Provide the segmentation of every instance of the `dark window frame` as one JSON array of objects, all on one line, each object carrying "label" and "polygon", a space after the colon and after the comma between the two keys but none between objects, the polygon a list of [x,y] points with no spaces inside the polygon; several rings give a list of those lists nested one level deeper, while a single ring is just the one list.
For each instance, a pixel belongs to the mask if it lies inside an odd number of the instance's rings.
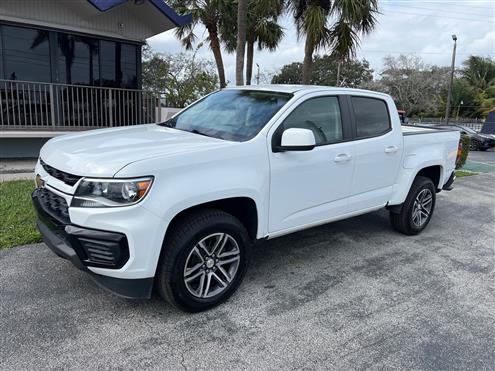
[{"label": "dark window frame", "polygon": [[300,102],[292,109],[278,126],[273,133],[271,142],[272,148],[272,152],[277,152],[276,148],[280,146],[283,131],[285,130],[284,125],[285,120],[299,107],[303,104],[311,100],[319,98],[326,98],[330,97],[337,98],[339,106],[342,126],[342,138],[341,140],[329,143],[325,143],[315,144],[315,147],[331,146],[336,144],[348,142],[353,140],[352,124],[348,104],[346,100],[346,96],[341,94],[326,94],[322,95],[314,96]]},{"label": "dark window frame", "polygon": [[[98,85],[79,85],[86,86],[103,87],[101,79],[101,60],[100,54],[102,41],[110,41],[114,42],[118,45],[126,44],[135,46],[136,50],[136,88],[119,88],[133,90],[142,90],[142,67],[141,63],[143,42],[114,38],[102,35],[98,35],[82,32],[29,24],[18,22],[0,20],[0,79],[8,80],[6,73],[5,66],[4,39],[3,26],[19,27],[28,29],[48,31],[49,37],[50,79],[49,83],[60,84],[64,84],[60,80],[60,74],[58,68],[57,49],[58,35],[61,34],[91,38],[97,41],[99,53],[98,58],[100,80]],[[120,69],[120,65],[116,68]]]},{"label": "dark window frame", "polygon": [[[390,112],[388,104],[386,100],[378,97],[374,97],[359,95],[346,95],[346,98],[349,109],[349,112],[351,117],[353,137],[353,140],[361,140],[379,137],[383,136],[387,134],[392,131],[392,124]],[[354,106],[352,100],[353,97],[358,98],[372,99],[380,101],[384,103],[386,109],[388,120],[388,129],[380,133],[375,135],[365,136],[358,136],[357,131],[357,121],[355,115]]]}]

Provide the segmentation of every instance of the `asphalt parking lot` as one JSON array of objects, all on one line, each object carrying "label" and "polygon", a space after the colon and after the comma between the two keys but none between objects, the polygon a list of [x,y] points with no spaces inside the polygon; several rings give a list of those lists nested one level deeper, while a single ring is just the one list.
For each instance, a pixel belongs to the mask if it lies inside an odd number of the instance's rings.
[{"label": "asphalt parking lot", "polygon": [[53,254],[42,244],[0,251],[0,369],[145,369],[392,369],[495,369],[495,173],[458,179],[454,191],[439,193],[435,214],[428,228],[419,236],[407,237],[394,232],[389,225],[387,212],[382,211],[312,229],[267,242],[256,249],[250,270],[240,290],[225,304],[211,311],[194,315],[178,312],[156,297],[149,301],[131,301],[112,296],[96,286],[90,278]]}]

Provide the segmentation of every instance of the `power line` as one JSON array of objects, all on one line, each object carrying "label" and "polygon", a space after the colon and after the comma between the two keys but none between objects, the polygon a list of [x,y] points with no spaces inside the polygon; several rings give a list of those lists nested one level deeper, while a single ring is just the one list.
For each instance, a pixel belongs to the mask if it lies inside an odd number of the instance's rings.
[{"label": "power line", "polygon": [[411,15],[427,17],[440,18],[444,18],[460,20],[475,22],[480,23],[488,23],[493,24],[493,22],[473,19],[455,17],[439,15],[428,14],[414,13],[405,12],[393,10],[390,10],[396,13],[408,15]]},{"label": "power line", "polygon": [[[437,11],[441,10],[442,13],[460,14],[463,15],[471,15],[481,17],[486,17],[491,18],[495,17],[495,13],[492,15],[485,14],[469,13],[459,11],[455,11],[440,9],[427,8],[423,7],[419,7],[404,5],[400,5],[400,9],[405,8],[417,9],[433,11]],[[384,4],[387,6],[392,6],[392,4]]]},{"label": "power line", "polygon": [[[407,51],[400,51],[378,50],[372,50],[360,49],[360,51],[368,53],[379,53],[400,54],[416,54],[437,55],[451,55],[451,52],[448,51],[444,52],[431,52],[413,51],[409,50]],[[460,53],[455,53],[458,55],[479,55],[479,53],[473,52],[474,53],[467,52],[464,52]]]},{"label": "power line", "polygon": [[[450,1],[418,1],[414,3],[419,4],[426,4],[424,5],[431,4],[445,5],[452,6],[466,8],[467,5],[469,8],[484,9],[488,9],[493,10],[495,7],[488,7],[472,6],[473,2],[465,1],[461,0],[457,1],[453,0],[448,0]],[[411,1],[409,0],[381,0],[382,3],[391,3],[395,4],[400,3],[409,3],[410,5]],[[493,4],[492,0],[488,0],[490,1],[486,1],[486,3],[491,3]],[[484,1],[480,1],[480,3],[485,3]],[[457,5],[456,2],[462,4]]]}]

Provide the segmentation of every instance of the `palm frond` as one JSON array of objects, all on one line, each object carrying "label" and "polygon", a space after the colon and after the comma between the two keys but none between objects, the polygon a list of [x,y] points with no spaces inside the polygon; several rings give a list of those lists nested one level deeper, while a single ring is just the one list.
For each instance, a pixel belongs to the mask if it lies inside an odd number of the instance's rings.
[{"label": "palm frond", "polygon": [[340,60],[346,60],[354,58],[356,53],[356,50],[359,44],[359,37],[357,33],[350,24],[342,20],[334,24],[334,26],[330,32],[332,54],[336,56]]}]

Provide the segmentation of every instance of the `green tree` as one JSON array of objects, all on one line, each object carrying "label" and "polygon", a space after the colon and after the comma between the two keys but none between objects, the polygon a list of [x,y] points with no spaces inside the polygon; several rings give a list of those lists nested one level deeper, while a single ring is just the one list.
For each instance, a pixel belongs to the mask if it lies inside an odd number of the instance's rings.
[{"label": "green tree", "polygon": [[218,88],[218,78],[215,72],[215,67],[213,62],[196,57],[197,48],[194,53],[181,53],[173,55],[161,54],[153,52],[149,47],[145,47],[145,52],[143,53],[142,74],[143,88],[166,98],[166,106],[182,108],[186,106],[194,101]]},{"label": "green tree", "polygon": [[[458,78],[456,77],[453,82],[452,89],[452,116],[457,118],[458,117],[469,117],[476,116],[477,108],[477,95],[475,89],[470,85],[468,81],[462,78]],[[443,95],[446,96],[446,93]]]},{"label": "green tree", "polygon": [[[277,22],[284,9],[284,4],[283,0],[248,0],[246,39],[246,85],[250,85],[252,80],[252,74],[254,58],[254,50],[257,43],[258,50],[267,49],[271,51],[275,51],[284,35],[283,29]],[[225,29],[223,30],[225,46],[228,52],[234,52],[237,46],[236,31],[237,26],[235,21],[232,16],[224,21],[223,26]]]},{"label": "green tree", "polygon": [[463,68],[461,72],[462,77],[471,88],[474,95],[475,95],[474,102],[476,106],[472,115],[477,117],[479,116],[486,117],[490,111],[495,110],[495,59],[471,55],[463,64]]},{"label": "green tree", "polygon": [[218,72],[218,75],[221,88],[226,86],[225,72],[221,50],[221,41],[224,37],[220,30],[228,30],[229,26],[224,23],[232,21],[231,15],[236,13],[236,8],[233,0],[174,0],[169,3],[179,14],[192,14],[192,23],[182,26],[176,28],[176,36],[180,39],[187,50],[191,50],[197,37],[194,32],[195,26],[199,23],[203,24],[208,33],[208,39],[210,47],[213,53]]},{"label": "green tree", "polygon": [[447,88],[447,79],[450,69],[446,67],[429,66],[419,57],[401,55],[397,57],[388,56],[384,58],[384,69],[381,73],[381,77],[379,81],[375,81],[370,84],[364,84],[364,88],[381,91],[391,95],[395,101],[398,108],[406,110],[408,116],[423,115],[434,116],[441,115],[441,108],[446,106],[443,101],[444,93]]},{"label": "green tree", "polygon": [[[305,54],[303,64],[303,71],[302,83],[306,84],[310,83],[314,52],[321,48],[329,47],[331,51],[339,60],[344,61],[353,57],[359,42],[359,33],[371,33],[376,23],[376,15],[378,11],[377,0],[289,0],[289,8],[293,14],[299,37],[305,35]],[[330,19],[333,23],[329,24]]]},{"label": "green tree", "polygon": [[[315,56],[313,62],[313,68],[310,80],[310,84],[332,86],[337,86],[337,73],[339,61],[335,56],[325,55],[321,56]],[[372,80],[374,72],[370,69],[368,61],[363,59],[362,61],[356,60],[349,60],[342,65],[341,70],[341,76],[339,86],[352,87],[357,87]],[[283,66],[279,73],[273,76],[272,83],[291,84],[298,84],[302,83],[302,77],[303,63],[295,62],[290,64]]]},{"label": "green tree", "polygon": [[248,20],[247,37],[246,75],[246,84],[251,85],[255,43],[258,43],[258,50],[267,49],[271,51],[275,51],[284,35],[283,28],[277,23],[279,17],[282,13],[283,9],[283,0],[251,0],[250,4]]},{"label": "green tree", "polygon": [[464,67],[461,72],[463,78],[466,79],[471,86],[479,91],[486,89],[495,78],[495,61],[491,58],[487,58],[471,55],[467,60],[462,63]]}]

